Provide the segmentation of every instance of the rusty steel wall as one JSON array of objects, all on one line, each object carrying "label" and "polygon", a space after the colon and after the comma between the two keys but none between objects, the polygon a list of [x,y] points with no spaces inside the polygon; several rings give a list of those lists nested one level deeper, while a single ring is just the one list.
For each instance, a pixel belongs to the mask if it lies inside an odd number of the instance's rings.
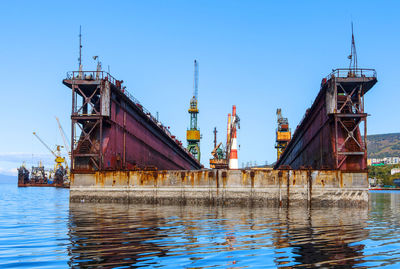
[{"label": "rusty steel wall", "polygon": [[103,146],[104,161],[103,166],[105,170],[113,169],[126,169],[130,170],[138,168],[141,169],[154,167],[158,169],[180,170],[181,169],[197,169],[201,166],[191,158],[188,153],[183,150],[157,127],[153,123],[147,116],[132,108],[128,102],[124,101],[119,101],[115,98],[111,98],[111,125],[104,127]]},{"label": "rusty steel wall", "polygon": [[100,71],[73,72],[62,82],[72,89],[72,112],[71,116],[72,124],[72,145],[71,154],[72,164],[71,173],[83,173],[107,170],[163,170],[200,169],[201,165],[182,145],[174,136],[169,133],[168,129],[159,122],[146,110],[121,86],[122,82],[114,79],[110,74]]},{"label": "rusty steel wall", "polygon": [[298,169],[302,167],[311,167],[315,169],[327,168],[334,169],[336,168],[332,165],[334,162],[332,146],[333,131],[329,123],[329,119],[324,102],[325,98],[324,91],[321,91],[318,95],[311,109],[307,111],[300,126],[296,129],[291,141],[282,155],[276,167],[277,168],[281,165],[288,165],[294,169]]},{"label": "rusty steel wall", "polygon": [[345,70],[338,69],[322,81],[320,90],[311,108],[307,110],[301,122],[297,127],[291,140],[275,166],[275,169],[329,169],[345,171],[367,171],[366,121],[367,115],[364,111],[364,95],[377,82],[375,70],[365,69],[350,70],[344,69]]},{"label": "rusty steel wall", "polygon": [[182,204],[238,205],[266,206],[297,205],[330,206],[334,205],[343,206],[365,206],[368,202],[368,180],[366,172],[352,173],[328,170],[321,171],[311,170],[223,170],[216,169],[212,170],[186,171],[165,171],[97,172],[93,174],[74,174],[71,179],[70,195],[71,201],[139,203]]}]

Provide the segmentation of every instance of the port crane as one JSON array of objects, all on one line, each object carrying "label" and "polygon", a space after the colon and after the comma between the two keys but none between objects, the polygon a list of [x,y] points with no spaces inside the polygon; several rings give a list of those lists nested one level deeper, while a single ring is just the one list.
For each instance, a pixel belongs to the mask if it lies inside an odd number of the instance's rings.
[{"label": "port crane", "polygon": [[215,127],[213,132],[214,134],[214,148],[211,154],[212,154],[213,157],[217,159],[223,159],[224,157],[224,151],[222,147],[222,142],[220,142],[217,146],[217,128]]},{"label": "port crane", "polygon": [[223,147],[222,142],[217,145],[217,131],[215,126],[214,131],[214,148],[211,153],[213,157],[210,161],[210,168],[223,169],[238,169],[237,148],[238,150],[237,139],[237,129],[240,129],[240,119],[236,112],[236,107],[235,104],[232,108],[232,114],[230,113],[228,114],[227,135],[227,140],[225,150]]},{"label": "port crane", "polygon": [[64,168],[63,165],[64,164],[67,166],[65,167],[68,171],[68,165],[64,157],[61,157],[61,150],[62,146],[60,145],[56,145],[56,150],[53,151],[36,133],[37,132],[33,132],[33,135],[48,149],[55,158],[55,164],[54,171],[57,171],[58,168]]},{"label": "port crane", "polygon": [[279,107],[276,112],[277,118],[278,127],[276,131],[276,142],[275,147],[277,150],[277,159],[278,161],[280,157],[282,153],[283,153],[291,139],[291,131],[289,128],[288,118],[284,118],[282,115],[281,109]]},{"label": "port crane", "polygon": [[188,111],[190,115],[190,127],[187,131],[187,141],[188,145],[187,148],[190,153],[200,162],[200,131],[197,126],[197,119],[199,111],[198,108],[198,64],[196,60],[194,60],[194,87],[193,96],[190,101],[190,106]]},{"label": "port crane", "polygon": [[224,149],[223,148],[222,142],[221,142],[217,144],[217,128],[215,127],[213,132],[214,134],[214,148],[211,154],[213,157],[213,158],[209,160],[210,164],[210,168],[219,169],[227,169],[228,167],[228,162],[226,157],[226,153]]},{"label": "port crane", "polygon": [[71,147],[69,142],[66,137],[67,137],[65,132],[58,118],[59,117],[55,117],[58,124],[58,125],[60,132],[61,135],[64,143],[64,147],[66,151],[68,154],[69,160],[71,157],[71,150],[70,152]]}]

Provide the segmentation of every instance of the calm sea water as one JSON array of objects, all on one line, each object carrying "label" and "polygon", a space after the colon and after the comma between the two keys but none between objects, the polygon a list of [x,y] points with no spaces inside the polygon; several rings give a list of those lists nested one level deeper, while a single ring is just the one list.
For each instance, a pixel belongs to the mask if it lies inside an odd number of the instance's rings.
[{"label": "calm sea water", "polygon": [[363,268],[377,267],[400,268],[400,192],[371,192],[371,205],[369,209],[320,209],[292,208],[288,210],[283,208],[227,208],[166,206],[68,203],[68,189],[44,188],[17,188],[15,183],[5,183],[0,181],[0,268],[64,268],[71,267],[132,268],[273,268],[278,267]]}]

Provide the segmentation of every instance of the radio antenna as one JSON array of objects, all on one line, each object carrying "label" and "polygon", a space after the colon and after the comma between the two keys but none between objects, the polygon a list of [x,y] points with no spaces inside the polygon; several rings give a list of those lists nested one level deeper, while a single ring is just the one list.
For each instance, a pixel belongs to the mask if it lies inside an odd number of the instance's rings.
[{"label": "radio antenna", "polygon": [[78,60],[79,64],[79,68],[81,68],[82,62],[82,56],[81,58],[82,54],[81,56],[82,52],[82,41],[81,43],[82,39],[81,30],[81,26],[80,24],[79,40],[79,56]]},{"label": "radio antenna", "polygon": [[351,49],[351,53],[348,57],[348,58],[350,61],[349,69],[355,74],[356,71],[358,67],[357,56],[355,41],[353,29],[353,22],[351,22],[352,40]]}]

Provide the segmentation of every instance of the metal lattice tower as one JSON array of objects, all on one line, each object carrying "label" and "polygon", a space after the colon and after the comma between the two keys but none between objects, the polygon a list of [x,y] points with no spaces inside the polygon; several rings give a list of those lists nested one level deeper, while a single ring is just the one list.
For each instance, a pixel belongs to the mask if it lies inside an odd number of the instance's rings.
[{"label": "metal lattice tower", "polygon": [[196,60],[194,62],[194,87],[193,96],[190,102],[190,107],[188,111],[190,115],[190,127],[187,131],[187,140],[188,144],[187,148],[192,155],[200,161],[200,131],[197,126],[197,119],[199,111],[198,108],[198,64]]}]

